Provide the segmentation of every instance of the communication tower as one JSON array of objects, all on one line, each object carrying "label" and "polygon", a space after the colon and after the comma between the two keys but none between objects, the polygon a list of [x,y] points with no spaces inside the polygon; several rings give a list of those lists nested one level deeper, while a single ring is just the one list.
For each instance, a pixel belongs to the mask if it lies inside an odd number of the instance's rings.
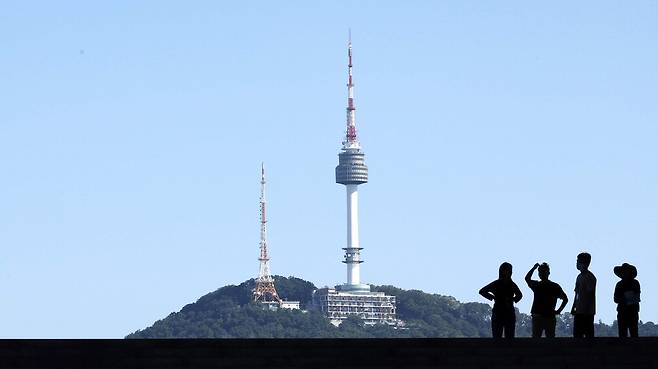
[{"label": "communication tower", "polygon": [[254,301],[258,301],[266,303],[275,303],[280,304],[282,301],[278,295],[274,285],[274,280],[270,274],[268,249],[267,251],[266,228],[267,219],[266,217],[265,176],[264,163],[261,166],[261,184],[260,207],[260,254],[258,259],[260,263],[259,274],[256,280],[256,286],[253,293],[253,297]]}]

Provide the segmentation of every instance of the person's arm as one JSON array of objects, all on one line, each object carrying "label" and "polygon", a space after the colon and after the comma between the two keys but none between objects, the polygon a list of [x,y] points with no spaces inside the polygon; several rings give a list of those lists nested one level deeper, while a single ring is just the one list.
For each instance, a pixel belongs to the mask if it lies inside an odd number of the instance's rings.
[{"label": "person's arm", "polygon": [[494,282],[493,282],[489,284],[480,289],[479,294],[485,298],[491,301],[492,300],[496,297],[495,296],[492,291],[493,290],[492,286]]},{"label": "person's arm", "polygon": [[589,275],[589,279],[588,277],[587,282],[585,285],[585,290],[588,292],[594,293],[596,289],[597,280],[595,276],[590,272]]},{"label": "person's arm", "polygon": [[539,266],[539,263],[535,263],[533,267],[529,270],[525,277],[525,279],[526,283],[530,286],[532,279],[531,279],[534,272]]},{"label": "person's arm", "polygon": [[633,287],[635,300],[634,302],[638,304],[641,300],[640,297],[640,293],[641,293],[639,281],[635,280],[634,279]]},{"label": "person's arm", "polygon": [[615,303],[619,304],[624,302],[624,298],[623,293],[621,286],[621,282],[618,282],[615,287],[614,295],[614,299],[613,297]]},{"label": "person's arm", "polygon": [[578,286],[578,276],[576,279],[576,282],[574,290],[575,291],[574,296],[574,301],[571,310],[571,314],[576,314],[576,305],[578,301],[579,297]]},{"label": "person's arm", "polygon": [[517,303],[521,300],[523,295],[522,294],[520,290],[516,284],[514,282],[514,302]]},{"label": "person's arm", "polygon": [[561,288],[560,291],[561,295],[557,298],[560,298],[562,302],[558,309],[555,312],[556,315],[560,315],[563,310],[567,304],[568,302],[568,298],[567,296]]}]

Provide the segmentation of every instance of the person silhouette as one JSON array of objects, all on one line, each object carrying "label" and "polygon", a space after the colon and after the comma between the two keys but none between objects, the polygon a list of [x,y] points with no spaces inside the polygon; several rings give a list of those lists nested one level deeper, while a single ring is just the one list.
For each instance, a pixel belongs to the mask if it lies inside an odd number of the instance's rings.
[{"label": "person silhouette", "polygon": [[580,272],[576,279],[575,288],[575,293],[574,302],[571,311],[573,318],[573,336],[578,338],[585,337],[589,338],[594,337],[595,294],[596,286],[596,278],[592,272],[588,269],[591,262],[591,254],[584,252],[579,254],[578,253],[576,267]]},{"label": "person silhouette", "polygon": [[515,335],[515,329],[516,317],[514,303],[518,303],[522,299],[522,294],[518,287],[511,279],[513,266],[507,262],[503,262],[499,268],[499,278],[480,289],[479,294],[490,301],[494,301],[491,320],[492,334],[493,338],[501,338],[504,332],[505,338],[513,338]]},{"label": "person silhouette", "polygon": [[[544,331],[546,337],[555,337],[556,319],[556,315],[560,314],[568,302],[568,298],[562,288],[556,283],[549,280],[550,268],[548,264],[544,262],[543,264],[536,263],[525,276],[525,280],[529,287],[534,293],[533,303],[531,308],[532,324],[532,337],[541,337]],[[535,270],[538,270],[540,281],[532,280],[532,276]],[[556,311],[557,298],[562,300],[560,307]]]},{"label": "person silhouette", "polygon": [[638,332],[640,293],[640,283],[635,279],[637,275],[637,271],[636,267],[624,262],[621,266],[614,267],[613,271],[621,280],[616,285],[614,293],[614,302],[617,303],[617,317],[619,337],[626,337],[630,333],[630,337],[638,337]]}]

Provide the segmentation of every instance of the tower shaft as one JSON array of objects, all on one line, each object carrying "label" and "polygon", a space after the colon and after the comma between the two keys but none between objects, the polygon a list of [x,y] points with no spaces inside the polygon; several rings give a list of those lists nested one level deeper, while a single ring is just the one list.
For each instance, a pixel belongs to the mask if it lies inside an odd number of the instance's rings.
[{"label": "tower shaft", "polygon": [[358,196],[357,185],[346,185],[347,201],[347,242],[345,262],[347,266],[347,285],[360,285],[360,270],[359,265],[362,261],[360,259],[359,235],[358,214]]}]

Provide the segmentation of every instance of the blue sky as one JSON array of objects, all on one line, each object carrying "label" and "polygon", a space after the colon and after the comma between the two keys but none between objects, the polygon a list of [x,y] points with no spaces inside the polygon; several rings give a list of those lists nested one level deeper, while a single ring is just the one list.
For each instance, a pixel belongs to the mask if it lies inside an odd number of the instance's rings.
[{"label": "blue sky", "polygon": [[496,277],[499,263],[510,261],[525,297],[518,307],[528,313],[533,293],[522,283],[525,272],[538,260],[551,263],[552,277],[573,298],[576,253],[586,250],[593,254],[592,269],[599,279],[597,320],[615,320],[613,266],[626,261],[637,265],[643,290],[641,320],[658,320],[658,271],[655,267],[658,226],[658,7],[655,1],[512,2],[191,2],[99,2],[4,2],[0,14],[0,210],[0,337],[120,337],[146,326],[221,286],[239,283],[258,274],[258,200],[260,164],[264,160],[268,172],[269,238],[272,273],[304,278],[320,286],[344,283],[345,189],[333,180],[345,119],[347,29],[352,28],[357,126],[370,171],[370,182],[359,189],[363,281],[454,296],[460,300],[485,302],[476,291]]}]

